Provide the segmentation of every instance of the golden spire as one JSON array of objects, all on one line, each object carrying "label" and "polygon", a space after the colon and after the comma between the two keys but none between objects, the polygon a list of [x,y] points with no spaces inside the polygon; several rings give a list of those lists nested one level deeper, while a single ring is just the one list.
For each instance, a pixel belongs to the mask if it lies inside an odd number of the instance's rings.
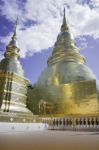
[{"label": "golden spire", "polygon": [[18,15],[15,23],[15,26],[14,33],[12,37],[12,40],[16,40],[16,33],[18,22]]},{"label": "golden spire", "polygon": [[10,46],[13,45],[11,46],[16,46],[17,48],[17,32],[16,34],[18,22],[18,16],[15,23],[15,27],[14,32],[12,36],[12,39],[9,44]]},{"label": "golden spire", "polygon": [[8,57],[12,57],[12,55],[13,53],[13,56],[17,56],[19,59],[19,54],[18,54],[20,50],[18,47],[17,38],[16,33],[18,22],[18,16],[15,23],[15,27],[14,32],[12,36],[11,40],[7,46],[6,48],[7,48],[6,52],[5,53],[5,58],[7,56]]},{"label": "golden spire", "polygon": [[57,40],[55,43],[53,50],[52,55],[48,60],[48,65],[52,65],[60,61],[71,61],[71,60],[75,62],[75,61],[80,63],[84,63],[85,62],[85,58],[84,57],[80,55],[79,50],[79,49],[75,44],[75,42],[72,37],[71,33],[69,29],[69,27],[66,21],[65,11],[65,7],[64,9],[63,22],[61,27],[61,31],[58,35]]},{"label": "golden spire", "polygon": [[64,12],[63,19],[63,23],[61,27],[61,32],[66,32],[64,31],[68,30],[68,26],[66,20],[65,12],[65,8],[64,7]]}]

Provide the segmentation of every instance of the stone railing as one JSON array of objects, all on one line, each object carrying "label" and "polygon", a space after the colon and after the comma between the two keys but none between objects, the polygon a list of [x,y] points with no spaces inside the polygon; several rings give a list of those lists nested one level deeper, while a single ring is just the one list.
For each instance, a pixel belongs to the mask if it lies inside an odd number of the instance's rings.
[{"label": "stone railing", "polygon": [[50,117],[48,118],[42,118],[42,122],[46,125],[45,126],[47,125],[49,130],[67,130],[80,131],[78,130],[83,131],[99,131],[99,117],[62,117],[58,118],[60,117],[50,118]]}]

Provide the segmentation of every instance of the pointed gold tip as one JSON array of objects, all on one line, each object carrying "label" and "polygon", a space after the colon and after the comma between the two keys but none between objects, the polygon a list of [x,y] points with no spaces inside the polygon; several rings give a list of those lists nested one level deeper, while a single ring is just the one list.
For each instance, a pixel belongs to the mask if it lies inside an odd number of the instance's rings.
[{"label": "pointed gold tip", "polygon": [[15,24],[15,32],[17,27],[17,26],[19,22],[19,17],[17,16]]},{"label": "pointed gold tip", "polygon": [[64,6],[63,15],[63,20],[67,21],[66,20],[66,10]]},{"label": "pointed gold tip", "polygon": [[62,33],[63,32],[67,30],[68,30],[68,25],[67,24],[65,12],[65,8],[64,7],[63,14],[63,22],[61,28]]},{"label": "pointed gold tip", "polygon": [[15,40],[16,38],[16,34],[17,26],[19,21],[19,17],[17,16],[15,23],[15,27],[14,32],[12,38],[12,40]]},{"label": "pointed gold tip", "polygon": [[65,14],[65,6],[64,8],[64,16]]}]

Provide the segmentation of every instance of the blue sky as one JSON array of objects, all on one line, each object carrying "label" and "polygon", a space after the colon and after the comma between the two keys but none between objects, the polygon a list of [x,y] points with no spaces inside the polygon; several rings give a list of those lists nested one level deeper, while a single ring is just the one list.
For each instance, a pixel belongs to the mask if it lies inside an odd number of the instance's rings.
[{"label": "blue sky", "polygon": [[5,50],[6,45],[8,44],[14,29],[15,19],[16,21],[17,16],[19,16],[19,24],[17,30],[17,34],[19,46],[21,50],[20,52],[21,58],[21,62],[23,66],[25,72],[25,76],[30,79],[31,83],[35,83],[40,75],[41,73],[47,65],[47,60],[50,55],[51,55],[52,49],[58,34],[60,31],[60,27],[62,22],[63,10],[64,6],[66,8],[66,12],[67,20],[70,26],[71,31],[75,39],[77,44],[80,49],[82,54],[87,58],[86,64],[91,68],[96,75],[97,79],[99,79],[99,71],[98,67],[99,61],[99,48],[98,50],[99,44],[99,0],[71,0],[71,4],[69,0],[14,0],[0,0],[0,59],[1,59]]}]

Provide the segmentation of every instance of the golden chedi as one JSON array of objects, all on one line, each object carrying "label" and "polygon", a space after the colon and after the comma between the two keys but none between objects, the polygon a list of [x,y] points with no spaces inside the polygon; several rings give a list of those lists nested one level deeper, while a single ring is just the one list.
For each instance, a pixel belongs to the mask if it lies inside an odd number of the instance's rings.
[{"label": "golden chedi", "polygon": [[16,29],[17,25],[17,21],[16,20],[16,25],[14,33],[10,42],[6,48],[6,51],[3,58],[0,63],[0,121],[17,122],[30,122],[33,120],[33,116],[31,112],[26,108],[27,91],[27,87],[29,83],[29,82],[24,76],[24,72],[20,63],[19,59],[20,57],[19,52],[20,50],[17,45]]},{"label": "golden chedi", "polygon": [[68,115],[75,114],[88,114],[97,113],[98,111],[98,101],[96,85],[96,80],[95,76],[88,66],[86,66],[85,61],[85,57],[81,56],[79,48],[76,45],[74,40],[70,32],[69,26],[68,25],[66,21],[65,13],[65,9],[64,11],[63,22],[61,27],[61,31],[58,36],[55,44],[53,50],[52,55],[48,60],[48,67],[44,70],[39,78],[37,83],[32,92],[31,98],[30,98],[33,103],[32,105],[34,113],[47,114],[70,114]]}]

